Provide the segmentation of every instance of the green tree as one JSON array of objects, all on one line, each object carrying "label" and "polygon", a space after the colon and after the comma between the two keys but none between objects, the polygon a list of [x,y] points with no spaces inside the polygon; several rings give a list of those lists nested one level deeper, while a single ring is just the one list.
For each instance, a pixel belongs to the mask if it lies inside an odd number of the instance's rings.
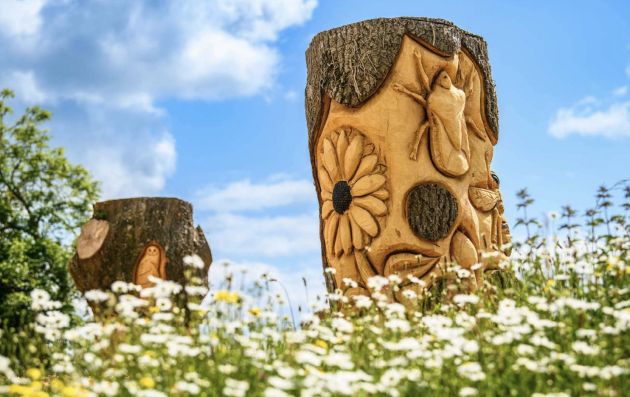
[{"label": "green tree", "polygon": [[2,90],[0,94],[0,318],[6,321],[10,327],[19,325],[21,313],[30,306],[30,292],[36,288],[48,290],[53,298],[63,303],[62,311],[69,313],[73,311],[71,301],[77,295],[67,270],[67,263],[72,253],[72,246],[80,227],[87,219],[91,204],[98,199],[99,186],[82,166],[70,164],[65,157],[63,148],[50,148],[48,130],[41,129],[41,125],[50,119],[51,113],[38,107],[28,108],[22,116],[9,123],[8,119],[12,113],[6,102],[15,96],[11,90]]}]

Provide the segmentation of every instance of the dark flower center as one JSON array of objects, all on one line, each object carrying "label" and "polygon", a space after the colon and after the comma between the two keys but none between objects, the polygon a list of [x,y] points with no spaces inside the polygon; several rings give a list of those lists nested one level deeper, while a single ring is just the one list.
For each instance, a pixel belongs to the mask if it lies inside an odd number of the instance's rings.
[{"label": "dark flower center", "polygon": [[352,201],[352,196],[350,191],[350,187],[346,181],[340,181],[335,184],[333,191],[332,197],[333,207],[335,211],[339,214],[343,214],[349,207]]}]

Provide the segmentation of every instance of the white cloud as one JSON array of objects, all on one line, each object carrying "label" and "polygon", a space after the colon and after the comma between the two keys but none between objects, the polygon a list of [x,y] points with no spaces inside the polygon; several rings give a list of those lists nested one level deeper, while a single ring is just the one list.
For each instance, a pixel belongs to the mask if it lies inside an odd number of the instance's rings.
[{"label": "white cloud", "polygon": [[6,75],[6,79],[2,79],[2,86],[5,87],[11,86],[18,97],[25,103],[31,105],[41,105],[50,101],[50,98],[40,88],[33,70],[21,71],[17,71],[9,71]]},{"label": "white cloud", "polygon": [[550,134],[558,138],[563,138],[569,135],[574,134],[585,136],[603,136],[609,138],[617,138],[630,136],[630,102],[611,104],[607,109],[595,111],[589,108],[583,109],[578,106],[571,108],[559,109],[554,120],[551,122],[548,130]]},{"label": "white cloud", "polygon": [[592,96],[587,96],[578,101],[576,105],[595,105],[599,103],[599,100],[596,98]]},{"label": "white cloud", "polygon": [[298,256],[312,254],[321,251],[319,235],[319,221],[316,213],[291,216],[267,216],[259,217],[225,213],[211,216],[201,223],[213,248],[224,255],[244,257],[275,257]]},{"label": "white cloud", "polygon": [[284,98],[289,101],[294,102],[297,98],[297,94],[295,91],[291,91],[291,90],[286,92]]},{"label": "white cloud", "polygon": [[[196,210],[209,210],[213,212],[201,222],[213,250],[224,256],[240,258],[281,257],[302,257],[319,253],[321,249],[319,234],[319,223],[316,194],[312,181],[304,179],[294,179],[288,174],[275,174],[260,182],[252,183],[249,179],[233,182],[221,189],[209,187],[197,192],[194,204]],[[277,210],[283,215],[269,214],[270,209]],[[297,214],[290,214],[297,209]]]},{"label": "white cloud", "polygon": [[316,197],[313,181],[287,179],[286,175],[271,176],[266,183],[251,183],[249,179],[233,182],[223,189],[219,189],[213,186],[206,187],[196,193],[195,205],[200,209],[219,212],[253,210],[259,210],[267,208],[280,207],[295,203],[313,203]]},{"label": "white cloud", "polygon": [[65,147],[70,162],[84,165],[102,185],[102,200],[126,197],[159,195],[166,184],[167,180],[176,170],[177,151],[175,139],[162,125],[163,118],[159,115],[110,109],[104,110],[94,106],[85,106],[80,106],[54,108],[52,120],[48,126],[53,134],[53,145]]},{"label": "white cloud", "polygon": [[123,197],[131,197],[157,194],[164,188],[167,178],[174,173],[176,161],[175,140],[170,134],[165,133],[157,140],[150,138],[131,140],[100,145],[96,141],[93,148],[87,148],[83,162],[90,164],[94,175],[102,184],[102,200]]},{"label": "white cloud", "polygon": [[0,0],[0,30],[9,36],[16,37],[21,37],[33,35],[39,32],[42,23],[42,19],[40,12],[47,2],[44,0]]},{"label": "white cloud", "polygon": [[623,96],[628,92],[628,88],[627,86],[623,86],[616,89],[613,92],[613,96]]},{"label": "white cloud", "polygon": [[[602,136],[607,138],[614,139],[630,136],[630,101],[620,102],[620,98],[628,92],[628,86],[623,86],[614,90],[609,98],[599,99],[592,96],[585,97],[569,108],[562,108],[558,110],[555,117],[549,124],[548,133],[553,136],[560,139],[573,134],[584,136]],[[626,70],[630,77],[630,65]]]},{"label": "white cloud", "polygon": [[158,194],[175,168],[176,151],[173,139],[165,129],[164,111],[156,105],[157,101],[168,99],[199,100],[218,100],[263,94],[272,89],[280,67],[281,57],[275,45],[282,30],[308,21],[316,4],[316,0],[137,0],[82,1],[76,0],[0,0],[0,45],[4,61],[0,65],[0,88],[12,88],[23,103],[47,105],[54,113],[52,132],[66,147],[69,156],[78,159],[103,182],[106,198]]},{"label": "white cloud", "polygon": [[316,4],[315,0],[247,0],[141,1],[112,0],[105,2],[82,2],[71,0],[41,12],[45,4],[44,0],[1,0],[0,27],[5,35],[30,34],[40,45],[27,47],[7,37],[0,41],[5,56],[12,58],[13,69],[38,68],[33,71],[48,96],[68,100],[81,100],[89,92],[93,102],[115,107],[139,105],[140,109],[150,108],[157,99],[172,98],[212,100],[255,95],[273,86],[280,62],[278,51],[273,45],[282,30],[308,21]]}]

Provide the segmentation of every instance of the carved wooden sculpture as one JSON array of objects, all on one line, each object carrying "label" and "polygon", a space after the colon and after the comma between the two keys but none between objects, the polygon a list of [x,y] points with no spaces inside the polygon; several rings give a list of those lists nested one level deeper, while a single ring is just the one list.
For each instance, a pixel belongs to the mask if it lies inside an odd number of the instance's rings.
[{"label": "carved wooden sculpture", "polygon": [[416,62],[418,74],[423,90],[427,92],[426,99],[419,93],[412,92],[401,84],[395,83],[393,88],[410,96],[424,107],[427,115],[426,119],[416,133],[412,144],[411,159],[415,160],[419,149],[420,142],[425,130],[430,126],[430,141],[431,155],[435,165],[440,171],[449,176],[459,176],[465,173],[469,167],[470,155],[468,137],[464,115],[466,96],[464,92],[453,85],[448,73],[444,70],[440,71],[431,85],[422,63],[421,52],[417,48],[413,52]]},{"label": "carved wooden sculpture", "polygon": [[143,250],[138,259],[134,267],[133,276],[133,283],[139,285],[143,288],[148,288],[154,285],[150,278],[151,277],[166,279],[165,264],[166,266],[166,258],[164,250],[158,242],[150,242]]},{"label": "carved wooden sculpture", "polygon": [[[306,93],[306,113],[309,132],[309,144],[321,213],[321,235],[324,266],[337,269],[335,277],[327,280],[329,289],[342,288],[347,296],[366,293],[366,281],[369,276],[398,274],[405,281],[409,275],[419,278],[430,284],[441,277],[438,263],[456,262],[465,268],[482,263],[470,281],[475,286],[479,278],[505,255],[503,244],[509,242],[509,228],[504,218],[498,177],[490,171],[493,149],[498,140],[498,113],[485,42],[481,37],[470,34],[443,20],[423,18],[394,18],[369,20],[322,32],[314,38],[306,54],[308,70]],[[346,289],[344,278],[355,280],[359,287]],[[495,251],[498,258],[481,254]]]},{"label": "carved wooden sculpture", "polygon": [[79,291],[84,292],[95,289],[107,290],[115,280],[132,282],[145,288],[153,286],[150,276],[185,283],[183,258],[188,255],[198,254],[206,265],[202,269],[192,268],[193,273],[207,284],[209,267],[212,261],[211,251],[200,227],[194,227],[191,205],[184,201],[172,198],[134,198],[95,203],[94,216],[83,228],[77,242],[77,252],[69,263],[69,270]]}]

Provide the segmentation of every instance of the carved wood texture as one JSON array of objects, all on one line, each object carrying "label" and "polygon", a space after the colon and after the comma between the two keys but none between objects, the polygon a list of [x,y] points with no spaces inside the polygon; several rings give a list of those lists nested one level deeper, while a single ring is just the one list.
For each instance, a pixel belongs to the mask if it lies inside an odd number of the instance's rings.
[{"label": "carved wood texture", "polygon": [[359,287],[347,288],[347,295],[366,293],[366,278],[378,274],[416,277],[430,283],[441,276],[437,263],[455,261],[467,269],[477,262],[484,264],[472,279],[492,267],[482,252],[496,252],[505,259],[503,244],[509,242],[509,228],[504,218],[498,177],[489,169],[498,137],[498,110],[485,41],[480,37],[461,30],[448,21],[423,18],[394,18],[369,20],[322,32],[314,38],[306,54],[308,73],[306,92],[306,110],[312,166],[320,203],[323,266],[337,269],[335,277],[327,279],[328,289],[345,288],[344,278],[353,279]]}]

